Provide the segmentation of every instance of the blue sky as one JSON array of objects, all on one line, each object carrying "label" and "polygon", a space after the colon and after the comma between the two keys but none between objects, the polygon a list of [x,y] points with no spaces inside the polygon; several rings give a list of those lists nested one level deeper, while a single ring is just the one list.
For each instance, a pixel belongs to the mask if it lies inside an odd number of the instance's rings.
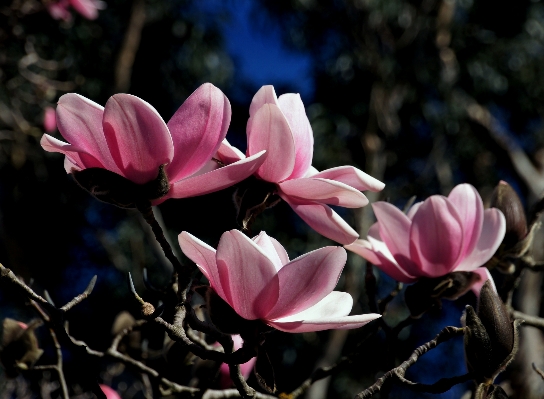
[{"label": "blue sky", "polygon": [[262,19],[254,20],[252,12],[257,3],[250,0],[204,0],[196,3],[200,11],[210,14],[215,23],[219,23],[220,28],[223,33],[227,50],[235,61],[237,78],[241,78],[257,86],[268,84],[280,85],[287,84],[300,92],[303,99],[309,100],[313,94],[313,83],[311,73],[311,57],[307,54],[295,51],[286,47],[282,42],[280,28],[274,26],[273,21],[267,21],[266,26],[258,26]]}]

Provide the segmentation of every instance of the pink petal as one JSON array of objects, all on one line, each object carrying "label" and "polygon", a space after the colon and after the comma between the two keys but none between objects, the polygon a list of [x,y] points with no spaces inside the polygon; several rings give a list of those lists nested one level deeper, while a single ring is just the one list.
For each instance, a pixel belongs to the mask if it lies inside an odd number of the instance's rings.
[{"label": "pink petal", "polygon": [[210,83],[202,85],[190,95],[172,117],[168,123],[174,146],[174,157],[167,169],[169,179],[174,182],[193,174],[201,168],[205,163],[211,159],[219,148],[226,135],[230,123],[231,113],[231,108],[229,100],[220,90]]},{"label": "pink petal", "polygon": [[272,237],[268,237],[273,245],[276,252],[280,259],[282,266],[290,262],[288,254],[285,249],[277,240]]},{"label": "pink petal", "polygon": [[222,287],[217,265],[216,262],[216,250],[202,241],[185,231],[184,231],[178,235],[178,239],[181,249],[186,256],[193,261],[209,281],[211,286],[222,299],[227,300],[225,293]]},{"label": "pink petal", "polygon": [[[259,235],[255,236],[252,240],[258,245],[273,263],[275,267],[276,271],[278,271],[282,268],[284,264],[281,259],[271,238],[262,230]],[[285,248],[284,250],[282,246],[283,252],[285,252]]]},{"label": "pink petal", "polygon": [[352,329],[359,328],[376,319],[381,318],[380,314],[366,314],[323,319],[317,321],[307,320],[290,322],[276,321],[267,323],[278,330],[290,333],[299,333],[320,331],[332,329]]},{"label": "pink petal", "polygon": [[257,93],[254,96],[251,103],[249,108],[250,118],[254,116],[261,107],[266,104],[273,104],[279,106],[276,94],[273,85],[266,85],[261,87]]},{"label": "pink petal", "polygon": [[474,270],[472,271],[480,276],[480,280],[472,285],[471,289],[475,295],[479,298],[481,289],[487,280],[489,280],[492,288],[497,294],[497,290],[493,279],[489,271],[486,267],[481,267]]},{"label": "pink petal", "polygon": [[447,199],[455,206],[458,213],[461,218],[462,222],[464,237],[464,243],[463,254],[467,255],[473,252],[480,236],[483,222],[484,209],[482,200],[476,189],[471,184],[460,184],[453,189]]},{"label": "pink petal", "polygon": [[351,310],[353,302],[351,295],[343,292],[333,291],[327,296],[315,305],[297,314],[284,318],[273,320],[268,320],[267,324],[281,331],[290,332],[304,332],[317,331],[329,329],[348,329],[357,328],[382,316],[377,314],[368,314],[353,316],[347,316]]},{"label": "pink petal", "polygon": [[221,161],[227,165],[238,161],[246,158],[245,154],[244,154],[239,150],[235,147],[231,145],[225,138],[221,144],[215,156]]},{"label": "pink petal", "polygon": [[265,104],[256,113],[252,124],[251,131],[248,130],[248,154],[255,154],[263,150],[267,150],[268,155],[266,160],[257,172],[257,176],[267,181],[276,183],[285,179],[292,173],[295,162],[295,145],[293,135],[287,121],[278,107],[270,104]]},{"label": "pink petal", "polygon": [[108,399],[121,399],[120,395],[114,390],[110,387],[102,384],[99,384],[99,386],[102,391],[106,397]]},{"label": "pink petal", "polygon": [[484,210],[484,216],[482,230],[476,246],[471,253],[466,256],[455,268],[455,271],[472,271],[485,264],[495,253],[504,238],[506,230],[506,223],[505,218],[501,211],[495,208]]},{"label": "pink petal", "polygon": [[398,265],[383,242],[378,241],[381,245],[377,245],[377,241],[372,239],[370,236],[368,241],[361,239],[355,241],[354,243],[344,246],[347,249],[359,255],[376,266],[385,273],[397,281],[404,283],[412,283],[418,279],[410,275]]},{"label": "pink petal", "polygon": [[[115,163],[110,152],[103,130],[102,123],[104,113],[104,109],[99,105],[84,97],[74,93],[69,93],[60,97],[56,111],[57,126],[62,136],[70,143],[79,149],[91,155],[99,161],[103,168],[107,169],[116,173],[121,174],[120,170]],[[87,165],[84,167],[92,167]]]},{"label": "pink petal", "polygon": [[56,2],[50,3],[46,6],[47,10],[51,16],[53,18],[58,20],[61,19],[65,21],[69,21],[71,19],[71,15],[69,11],[68,10],[68,5],[66,1],[60,1]]},{"label": "pink petal", "polygon": [[[315,167],[311,166],[310,167],[304,177],[313,177],[320,173]],[[328,178],[329,177],[323,176],[324,178]],[[330,180],[334,180],[336,179],[332,179]]]},{"label": "pink petal", "polygon": [[443,276],[453,270],[462,254],[464,242],[462,221],[454,205],[444,197],[435,195],[424,201],[414,216],[410,232],[410,253],[414,262],[420,266],[420,275],[431,277]]},{"label": "pink petal", "polygon": [[276,302],[278,297],[278,280],[273,262],[268,257],[258,245],[239,231],[232,230],[222,234],[217,251],[217,263],[222,286],[226,295],[226,300],[241,317],[251,320],[258,319],[266,315]]},{"label": "pink petal", "polygon": [[351,295],[345,292],[336,291],[332,291],[315,304],[298,313],[276,319],[268,318],[268,320],[288,322],[292,321],[309,320],[318,320],[325,317],[328,318],[334,318],[347,316],[351,311],[353,304],[353,299]]},{"label": "pink petal", "polygon": [[322,171],[312,175],[312,177],[334,180],[344,183],[358,190],[363,191],[369,190],[374,192],[381,191],[385,186],[385,184],[371,176],[352,166],[341,166]]},{"label": "pink petal", "polygon": [[167,195],[159,200],[158,204],[169,198],[186,198],[206,194],[224,189],[233,185],[243,180],[253,174],[264,161],[266,157],[266,152],[262,151],[254,155],[229,165],[219,168],[207,173],[194,176],[173,183]]},{"label": "pink petal", "polygon": [[75,165],[78,170],[94,167],[104,168],[104,165],[94,157],[80,148],[70,144],[61,141],[49,135],[44,134],[39,142],[45,151],[52,152],[58,152],[64,154],[71,164]]},{"label": "pink petal", "polygon": [[262,86],[259,90],[254,96],[250,105],[249,111],[250,115],[246,126],[247,138],[249,143],[251,132],[253,131],[252,126],[255,119],[255,115],[260,108],[267,104],[272,104],[279,107],[276,94],[274,89],[272,85]]},{"label": "pink petal", "polygon": [[314,230],[324,236],[342,244],[349,244],[356,240],[359,236],[357,232],[346,223],[339,215],[326,205],[314,202],[302,203],[280,193],[280,195],[303,220]]},{"label": "pink petal", "polygon": [[346,251],[340,247],[325,247],[300,256],[286,265],[278,272],[279,284],[279,294],[278,301],[266,316],[267,319],[276,319],[286,317],[303,311],[316,304],[332,292],[337,283],[338,279],[347,259]]},{"label": "pink petal", "polygon": [[364,194],[348,185],[338,182],[332,180],[316,178],[300,178],[302,179],[287,180],[279,184],[280,190],[286,195],[298,201],[303,202],[312,201],[350,208],[359,208],[368,204],[368,200]]},{"label": "pink petal", "polygon": [[168,128],[158,113],[151,105],[137,97],[126,94],[116,94],[109,99],[105,107],[103,121],[103,127],[107,143],[115,162],[125,177],[139,185],[156,179],[160,165],[169,164],[174,154],[174,149]]},{"label": "pink petal", "polygon": [[413,220],[414,215],[416,214],[423,201],[419,202],[418,202],[412,205],[407,213],[407,217],[411,220]]},{"label": "pink petal", "polygon": [[96,19],[98,16],[98,9],[103,8],[102,2],[91,0],[70,0],[72,7],[80,14],[85,18],[92,20]]},{"label": "pink petal", "polygon": [[74,170],[78,171],[83,169],[81,168],[71,161],[70,160],[66,155],[64,161],[64,166],[66,173],[70,174],[71,172],[72,174]]},{"label": "pink petal", "polygon": [[410,243],[409,238],[411,221],[404,213],[394,206],[385,202],[375,202],[372,206],[378,221],[379,231],[379,235],[400,267],[409,275],[414,276],[420,276],[421,272],[419,268],[413,261],[410,255]]},{"label": "pink petal", "polygon": [[289,124],[294,138],[296,152],[294,169],[288,179],[294,179],[304,177],[310,167],[312,162],[314,141],[313,132],[309,121],[305,111],[304,105],[299,94],[290,93],[279,96],[278,104]]}]

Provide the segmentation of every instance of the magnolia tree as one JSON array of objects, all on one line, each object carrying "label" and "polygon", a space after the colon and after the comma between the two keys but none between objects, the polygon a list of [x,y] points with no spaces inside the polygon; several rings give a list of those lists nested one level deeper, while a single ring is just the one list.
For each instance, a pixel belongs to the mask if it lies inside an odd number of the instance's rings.
[{"label": "magnolia tree", "polygon": [[[459,384],[472,381],[472,398],[508,398],[499,376],[517,355],[520,324],[544,329],[544,320],[515,310],[511,302],[523,270],[540,271],[544,268],[533,259],[532,248],[544,202],[539,202],[527,216],[515,191],[504,180],[497,183],[487,210],[478,191],[470,184],[459,184],[446,196],[434,195],[419,202],[409,201],[402,210],[389,202],[377,201],[371,204],[376,220],[364,238],[342,218],[346,208],[360,208],[370,204],[363,191],[379,193],[386,184],[355,167],[344,164],[320,171],[313,167],[314,135],[300,95],[289,93],[277,97],[273,86],[263,86],[248,105],[247,149],[244,153],[227,141],[232,112],[230,102],[220,89],[208,82],[196,89],[167,121],[144,99],[128,94],[114,94],[103,106],[74,92],[62,95],[55,107],[45,107],[43,125],[48,134],[41,135],[42,150],[64,154],[64,169],[81,188],[101,202],[141,214],[173,270],[160,290],[152,286],[146,271],[143,279],[153,298],[137,290],[140,284],[127,274],[127,285],[140,315],[120,314],[113,325],[114,338],[106,349],[93,347],[72,334],[66,321],[92,293],[97,277],[92,278],[85,291],[60,307],[48,295],[0,264],[0,280],[7,296],[31,307],[36,317],[23,320],[4,318],[0,359],[6,376],[40,386],[41,397],[87,397],[91,393],[101,398],[133,397],[140,391],[111,384],[112,370],[93,366],[104,360],[135,370],[144,397],[164,396],[204,398],[298,398],[314,384],[364,359],[367,342],[379,334],[386,336],[378,350],[387,355],[407,343],[398,338],[404,328],[420,322],[423,314],[440,311],[442,302],[476,298],[476,306],[467,305],[458,325],[445,327],[434,339],[409,349],[411,355],[380,373],[360,377],[371,383],[350,393],[358,399],[387,394],[384,388],[399,383],[416,392],[442,393]],[[297,387],[285,392],[276,377],[282,365],[272,362],[274,335],[312,333],[325,330],[353,330],[353,345],[337,363],[318,368],[301,378]],[[223,232],[218,242],[207,242],[190,231],[178,231],[178,242],[172,244],[155,207],[165,201],[179,204],[179,213],[190,212],[178,199],[207,195],[234,186],[234,200],[215,205],[223,212],[231,212],[240,227]],[[291,260],[292,249],[265,232],[251,229],[262,214],[273,214],[284,201],[307,226],[338,244],[314,249]],[[407,371],[425,354],[444,342],[462,335],[464,352],[455,355],[466,362],[466,374],[456,376],[445,375],[429,385],[406,378]],[[350,251],[368,262],[362,294],[337,290]],[[52,17],[70,20],[70,6],[87,18],[95,18],[104,4],[96,0],[44,2]],[[159,349],[171,363],[184,362],[188,371],[185,376],[154,367],[144,336],[160,331],[165,336]],[[391,304],[400,292],[408,317],[393,324],[386,317]],[[376,276],[384,275],[397,282],[396,288],[384,296],[378,294]],[[68,374],[67,360],[82,371]],[[362,305],[352,297],[365,297],[366,309],[361,315]],[[203,216],[202,224],[211,225],[215,220]],[[535,366],[533,371],[544,378],[544,373]],[[57,128],[64,141],[53,136]],[[185,256],[184,261],[175,254],[180,250]],[[58,156],[58,174],[63,173]]]},{"label": "magnolia tree", "polygon": [[[60,97],[56,110],[56,125],[67,143],[44,133],[41,143],[44,150],[64,154],[64,169],[84,189],[99,200],[128,209],[137,209],[150,226],[174,270],[167,295],[158,307],[139,296],[129,275],[134,300],[141,304],[141,318],[120,331],[106,352],[94,350],[70,335],[63,322],[66,313],[91,294],[96,276],[84,292],[60,308],[25,284],[8,269],[2,266],[2,278],[23,291],[42,319],[29,325],[6,318],[4,324],[2,363],[12,374],[25,370],[53,369],[57,372],[63,397],[70,396],[70,382],[64,379],[61,342],[85,357],[110,357],[138,369],[166,391],[192,397],[267,397],[278,392],[264,342],[276,330],[292,333],[359,328],[369,323],[374,333],[381,329],[393,339],[407,323],[412,323],[443,299],[454,300],[471,290],[479,297],[477,310],[468,305],[462,327],[447,327],[433,340],[417,348],[411,357],[399,366],[387,372],[367,389],[355,393],[358,398],[371,397],[392,376],[420,391],[441,392],[458,383],[473,379],[476,398],[499,398],[507,394],[493,381],[517,353],[518,326],[524,318],[500,298],[488,268],[496,266],[507,272],[535,266],[529,251],[535,226],[528,229],[518,196],[505,181],[498,183],[490,209],[485,209],[477,190],[469,184],[457,185],[447,197],[436,195],[401,210],[384,201],[372,204],[378,222],[371,227],[365,239],[358,239],[357,233],[328,205],[355,208],[369,204],[362,190],[380,191],[384,184],[354,167],[340,166],[319,172],[312,167],[313,133],[299,94],[285,94],[277,98],[273,86],[264,86],[256,93],[249,108],[246,155],[225,141],[231,115],[230,103],[221,90],[210,84],[201,85],[181,106],[167,124],[150,104],[135,96],[116,93],[103,107],[73,92]],[[223,232],[216,249],[185,230],[178,237],[180,249],[193,263],[182,263],[175,255],[151,207],[166,200],[207,194],[239,183],[236,195],[241,229]],[[198,381],[186,386],[164,378],[141,360],[119,350],[124,337],[150,323],[200,359],[214,361],[217,366],[209,368],[209,381],[221,373],[221,386],[235,385],[236,391],[198,387]],[[412,315],[398,326],[389,326],[380,318],[387,310],[387,298],[382,299],[374,313],[351,315],[353,299],[347,292],[334,291],[347,259],[346,249],[358,254],[400,283],[409,284],[404,297]],[[283,199],[306,223],[318,232],[344,245],[318,248],[291,261],[285,246],[263,231],[253,236],[250,226],[254,219]],[[464,335],[467,375],[441,380],[429,387],[405,379],[407,369],[424,353],[455,335]],[[57,365],[36,365],[43,351],[33,332],[42,322],[49,330],[58,352]],[[280,393],[280,397],[298,397],[315,381],[329,375],[358,354],[356,350],[335,366],[317,370],[292,393]],[[115,397],[115,392],[100,385],[97,376],[90,378],[89,388],[99,396]],[[250,387],[245,380],[254,369],[260,387]],[[511,294],[516,284],[513,280],[505,294]],[[368,298],[373,304],[380,298]]]}]

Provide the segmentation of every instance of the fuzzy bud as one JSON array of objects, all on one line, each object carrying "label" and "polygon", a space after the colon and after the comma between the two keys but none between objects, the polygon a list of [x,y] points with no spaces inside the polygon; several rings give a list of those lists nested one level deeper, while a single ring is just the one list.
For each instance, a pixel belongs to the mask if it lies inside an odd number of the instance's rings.
[{"label": "fuzzy bud", "polygon": [[506,250],[512,248],[526,237],[528,232],[526,216],[523,206],[519,197],[510,185],[504,181],[500,181],[493,191],[490,206],[497,208],[504,214],[506,221],[506,231],[502,246]]},{"label": "fuzzy bud", "polygon": [[494,291],[489,282],[485,282],[480,293],[478,310],[477,314],[471,306],[467,306],[466,313],[465,351],[468,368],[474,375],[477,382],[492,382],[511,360],[517,351],[517,332],[516,325],[511,320],[505,305],[500,298]]}]

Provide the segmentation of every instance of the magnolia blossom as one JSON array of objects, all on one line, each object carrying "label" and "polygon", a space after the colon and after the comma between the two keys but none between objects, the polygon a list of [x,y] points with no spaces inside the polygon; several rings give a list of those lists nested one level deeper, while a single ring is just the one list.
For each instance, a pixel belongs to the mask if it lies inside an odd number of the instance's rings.
[{"label": "magnolia blossom", "polygon": [[406,215],[397,208],[387,202],[377,202],[372,205],[378,221],[369,230],[367,240],[361,239],[346,247],[377,266],[387,274],[398,281],[405,283],[411,283],[422,277],[439,277],[455,271],[476,271],[482,278],[478,287],[489,277],[486,267],[478,269],[492,257],[504,238],[505,230],[505,218],[501,211],[495,208],[484,210],[482,199],[475,188],[468,184],[462,184],[455,187],[447,198],[436,194],[423,202],[415,204]]},{"label": "magnolia blossom", "polygon": [[[285,94],[277,98],[273,86],[264,86],[255,94],[250,107],[250,117],[247,124],[247,156],[253,155],[263,150],[267,150],[268,154],[267,158],[256,172],[255,176],[268,182],[275,183],[277,192],[308,225],[321,234],[343,244],[349,244],[359,237],[357,232],[352,228],[335,212],[327,205],[335,205],[350,208],[358,208],[368,204],[368,199],[359,190],[381,191],[384,187],[383,183],[352,166],[342,166],[319,172],[311,166],[313,154],[313,133],[299,94]],[[226,164],[245,158],[243,154],[225,141],[219,150],[217,157]]]},{"label": "magnolia blossom", "polygon": [[[230,372],[228,364],[222,363],[220,367],[220,385],[222,389],[230,388],[233,384],[233,383],[230,377]],[[241,364],[240,367],[241,372],[244,379],[247,379],[250,375],[256,362],[257,357],[253,357],[245,363]],[[234,345],[234,350],[237,350],[241,348],[243,343],[241,336],[236,334],[232,336],[233,341]]]},{"label": "magnolia blossom", "polygon": [[61,0],[59,1],[53,1],[47,5],[47,9],[50,15],[55,19],[61,19],[67,21],[71,20],[71,14],[69,10],[70,5],[73,8],[86,19],[95,20],[98,16],[98,10],[106,8],[106,4],[102,1],[98,0]]},{"label": "magnolia blossom", "polygon": [[262,232],[251,240],[238,230],[231,230],[222,235],[218,245],[217,251],[187,232],[182,232],[179,236],[179,243],[184,254],[194,261],[209,281],[211,288],[243,318],[250,320],[260,320],[272,327],[285,332],[304,332],[331,329],[350,329],[359,327],[381,316],[377,314],[349,316],[354,301],[348,293],[333,291],[347,258],[346,251],[340,247],[325,247],[308,253],[290,261],[286,252],[279,242]]},{"label": "magnolia blossom", "polygon": [[65,154],[65,170],[69,173],[89,168],[103,168],[120,175],[138,184],[143,184],[157,178],[160,166],[165,165],[170,188],[167,194],[155,202],[159,203],[169,198],[182,198],[205,194],[226,188],[248,177],[260,166],[264,159],[264,151],[219,169],[217,163],[211,159],[224,139],[230,122],[231,110],[229,101],[221,91],[211,84],[207,83],[199,87],[181,106],[167,124],[151,105],[137,97],[126,94],[116,94],[107,101],[105,108],[80,95],[72,93],[60,97],[56,111],[58,128],[66,143],[46,134],[41,138],[41,145],[47,151]]}]

